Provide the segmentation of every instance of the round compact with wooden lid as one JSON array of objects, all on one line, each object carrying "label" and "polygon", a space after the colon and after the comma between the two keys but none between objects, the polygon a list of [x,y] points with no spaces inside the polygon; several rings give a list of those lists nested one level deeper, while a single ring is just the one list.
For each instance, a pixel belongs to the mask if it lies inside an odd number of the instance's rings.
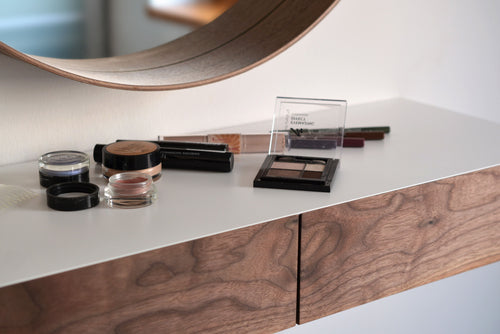
[{"label": "round compact with wooden lid", "polygon": [[134,171],[151,175],[152,179],[155,181],[160,178],[162,169],[160,148],[158,144],[146,141],[120,141],[105,146],[102,150],[102,165],[103,175],[108,178],[118,173]]}]

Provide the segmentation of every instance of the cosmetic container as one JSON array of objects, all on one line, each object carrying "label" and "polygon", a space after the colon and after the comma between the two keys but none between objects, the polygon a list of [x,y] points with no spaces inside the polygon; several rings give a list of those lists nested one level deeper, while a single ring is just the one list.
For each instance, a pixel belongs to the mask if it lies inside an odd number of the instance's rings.
[{"label": "cosmetic container", "polygon": [[65,182],[89,182],[89,168],[90,164],[88,155],[82,152],[67,150],[62,151],[56,151],[47,153],[41,156],[38,161],[40,184],[44,187],[48,187],[54,184]]},{"label": "cosmetic container", "polygon": [[104,201],[107,206],[113,208],[137,208],[151,205],[157,199],[157,193],[151,175],[138,172],[126,172],[115,174],[109,178],[109,182],[104,191]]},{"label": "cosmetic container", "polygon": [[121,141],[107,145],[102,148],[102,165],[103,175],[107,178],[109,178],[115,174],[134,171],[144,173],[150,175],[154,181],[158,180],[161,176],[162,167],[160,150],[160,146],[155,143],[144,141]]},{"label": "cosmetic container", "polygon": [[[230,172],[234,164],[234,154],[227,151],[227,144],[179,142],[158,141],[153,143],[160,146],[159,151],[159,156],[161,164],[161,168],[168,169],[176,169],[199,170],[221,172]],[[105,166],[104,160],[106,145],[96,144],[94,148],[94,160],[98,163],[103,163],[103,170],[111,166]],[[109,146],[127,142],[128,141],[120,141]],[[143,142],[148,144],[148,141]]]},{"label": "cosmetic container", "polygon": [[[333,179],[340,162],[344,136],[345,118],[347,104],[345,100],[313,99],[278,97],[276,103],[268,155],[264,161],[254,180],[254,187],[330,192],[332,188]],[[281,147],[281,137],[283,133],[288,134],[285,152]]]}]

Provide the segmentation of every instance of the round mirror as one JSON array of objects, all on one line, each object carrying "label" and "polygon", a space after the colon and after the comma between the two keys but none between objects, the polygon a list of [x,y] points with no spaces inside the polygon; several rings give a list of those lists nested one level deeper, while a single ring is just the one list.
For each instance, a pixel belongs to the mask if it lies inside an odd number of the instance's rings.
[{"label": "round mirror", "polygon": [[211,22],[233,5],[238,0],[50,0],[42,2],[38,0],[23,0],[14,2],[5,2],[0,4],[0,41],[25,54],[56,58],[87,59],[120,56],[152,48],[167,43],[191,32]]},{"label": "round mirror", "polygon": [[[149,48],[142,52],[124,48],[116,56],[87,59],[56,58],[24,53],[5,43],[0,43],[0,52],[17,58],[46,70],[72,79],[91,84],[114,88],[138,90],[164,90],[190,87],[217,81],[245,71],[271,58],[291,45],[301,37],[332,9],[339,0],[229,0],[219,7],[219,13],[197,21],[185,13],[193,13],[192,7],[186,11],[186,4],[193,5],[193,0],[173,0],[179,2],[175,5],[166,6],[164,1],[133,1],[153,20],[169,21],[185,28],[178,30],[180,37],[174,36],[172,41],[153,48],[141,44],[144,40],[156,44],[164,42],[169,39],[149,29],[142,35],[138,33],[139,28],[132,28],[130,20],[121,24],[129,28],[128,34],[140,40],[140,48]],[[214,4],[220,0],[200,0],[204,6],[210,3]],[[93,13],[106,13],[106,6]],[[96,0],[88,2],[101,5],[102,1]],[[107,5],[113,4],[114,0],[106,0]],[[130,1],[114,1],[123,4]],[[98,24],[88,26],[97,29]],[[96,51],[89,52],[95,58]],[[126,15],[113,14],[120,18]],[[152,24],[164,24],[157,21]],[[105,25],[106,20],[99,20]]]}]

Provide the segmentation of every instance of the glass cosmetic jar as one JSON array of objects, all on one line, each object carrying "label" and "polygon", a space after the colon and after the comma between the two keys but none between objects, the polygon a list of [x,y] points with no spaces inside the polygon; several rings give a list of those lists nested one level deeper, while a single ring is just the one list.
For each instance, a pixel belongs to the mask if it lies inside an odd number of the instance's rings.
[{"label": "glass cosmetic jar", "polygon": [[135,172],[116,173],[110,177],[108,185],[105,187],[104,194],[105,202],[108,207],[117,208],[137,208],[151,205],[157,199],[156,188],[150,175],[145,173]]},{"label": "glass cosmetic jar", "polygon": [[57,151],[47,153],[41,156],[38,161],[39,170],[40,184],[45,187],[48,187],[54,184],[65,182],[89,182],[89,169],[90,163],[88,155],[82,152],[67,150]]}]

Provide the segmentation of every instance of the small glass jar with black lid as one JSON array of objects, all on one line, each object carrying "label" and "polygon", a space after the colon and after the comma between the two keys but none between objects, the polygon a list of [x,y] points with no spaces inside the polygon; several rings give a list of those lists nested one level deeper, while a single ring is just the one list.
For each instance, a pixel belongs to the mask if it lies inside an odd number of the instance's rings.
[{"label": "small glass jar with black lid", "polygon": [[40,184],[45,187],[48,187],[54,184],[66,182],[89,182],[89,171],[90,163],[89,156],[83,152],[68,150],[61,150],[47,153],[41,156],[38,161],[39,170]]}]

